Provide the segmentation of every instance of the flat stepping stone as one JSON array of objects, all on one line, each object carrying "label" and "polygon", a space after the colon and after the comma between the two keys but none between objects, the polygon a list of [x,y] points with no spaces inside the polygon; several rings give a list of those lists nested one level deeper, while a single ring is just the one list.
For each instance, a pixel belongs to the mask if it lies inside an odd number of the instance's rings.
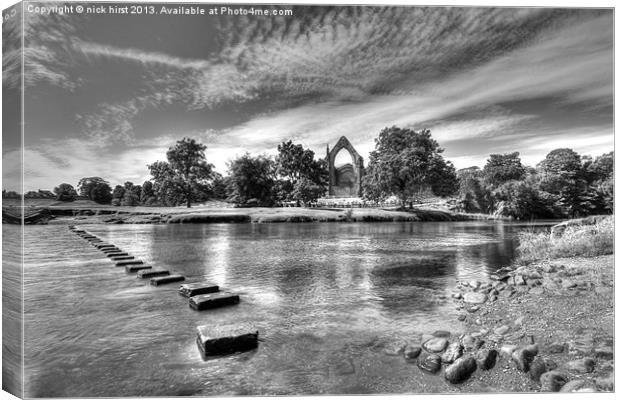
[{"label": "flat stepping stone", "polygon": [[225,306],[238,304],[240,300],[238,295],[231,293],[223,292],[218,293],[206,294],[190,297],[189,302],[190,307],[196,310],[203,310],[216,308]]},{"label": "flat stepping stone", "polygon": [[214,293],[219,291],[219,286],[206,282],[201,282],[203,283],[198,283],[184,284],[179,287],[179,293],[186,297],[190,297],[205,294]]},{"label": "flat stepping stone", "polygon": [[114,256],[110,258],[113,262],[119,261],[132,260],[134,259],[134,256],[131,256],[127,255],[125,256]]},{"label": "flat stepping stone", "polygon": [[150,284],[154,286],[158,286],[161,285],[166,284],[183,281],[185,280],[185,277],[181,275],[170,275],[168,276],[164,276],[151,278],[150,280]]},{"label": "flat stepping stone", "polygon": [[137,276],[139,278],[143,279],[161,276],[166,276],[170,275],[169,271],[167,270],[147,269],[149,270],[142,270],[138,271]]},{"label": "flat stepping stone", "polygon": [[126,252],[118,251],[116,252],[110,252],[105,255],[109,258],[117,257],[128,256],[130,255]]},{"label": "flat stepping stone", "polygon": [[117,247],[113,247],[115,248],[111,248],[99,249],[103,252],[107,254],[112,253],[121,253],[125,252],[121,249]]},{"label": "flat stepping stone", "polygon": [[94,247],[98,249],[106,249],[115,248],[116,246],[112,244],[95,244]]},{"label": "flat stepping stone", "polygon": [[197,329],[197,342],[200,353],[204,358],[212,356],[222,355],[252,350],[258,347],[258,331],[254,328],[246,326],[233,327],[199,326]]},{"label": "flat stepping stone", "polygon": [[119,267],[121,266],[134,265],[143,264],[143,261],[139,260],[128,260],[124,261],[119,261],[114,264]]},{"label": "flat stepping stone", "polygon": [[152,269],[152,266],[143,264],[139,264],[135,265],[131,265],[125,266],[125,270],[127,273],[131,273],[136,272],[143,270],[148,270]]}]

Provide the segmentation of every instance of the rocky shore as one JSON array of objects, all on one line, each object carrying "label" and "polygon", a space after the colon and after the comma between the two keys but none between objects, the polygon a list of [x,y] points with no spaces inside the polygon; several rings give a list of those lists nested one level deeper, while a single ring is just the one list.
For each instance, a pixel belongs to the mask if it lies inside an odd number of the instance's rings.
[{"label": "rocky shore", "polygon": [[486,282],[459,282],[451,300],[459,311],[458,318],[466,327],[465,333],[459,334],[443,331],[437,331],[408,343],[401,343],[386,349],[386,353],[401,354],[407,362],[416,363],[421,370],[433,374],[442,374],[447,381],[460,387],[463,392],[478,391],[481,385],[492,392],[594,392],[614,390],[613,331],[614,306],[613,299],[613,255],[588,258],[557,259],[504,270]]}]

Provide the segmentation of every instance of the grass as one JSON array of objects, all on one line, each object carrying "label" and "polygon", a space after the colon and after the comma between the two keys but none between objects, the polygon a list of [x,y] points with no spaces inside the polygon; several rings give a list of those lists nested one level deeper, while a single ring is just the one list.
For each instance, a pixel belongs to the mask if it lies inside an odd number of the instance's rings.
[{"label": "grass", "polygon": [[558,236],[551,233],[541,232],[543,233],[524,232],[519,234],[518,261],[527,264],[535,261],[571,257],[593,257],[602,255],[613,254],[614,244],[614,216],[598,220],[593,224],[568,226],[562,234]]}]

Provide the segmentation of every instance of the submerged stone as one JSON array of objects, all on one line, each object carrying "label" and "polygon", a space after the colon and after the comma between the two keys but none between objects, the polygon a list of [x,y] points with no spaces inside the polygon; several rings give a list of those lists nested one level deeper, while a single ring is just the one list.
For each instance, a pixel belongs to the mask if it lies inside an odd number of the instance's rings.
[{"label": "submerged stone", "polygon": [[124,256],[116,256],[110,257],[111,260],[115,262],[120,261],[134,260],[135,257],[133,256],[126,255]]},{"label": "submerged stone", "polygon": [[126,260],[124,261],[119,261],[114,264],[117,266],[121,266],[132,265],[143,264],[143,261],[139,260]]},{"label": "submerged stone", "polygon": [[441,352],[445,349],[448,344],[448,340],[444,338],[433,338],[423,343],[422,347],[427,351],[432,353],[436,353]]},{"label": "submerged stone", "polygon": [[595,364],[595,360],[591,358],[588,357],[577,360],[570,361],[565,364],[565,369],[571,372],[580,373],[588,373],[593,371]]},{"label": "submerged stone", "polygon": [[458,342],[453,342],[448,346],[446,350],[442,355],[442,362],[446,364],[450,364],[456,361],[463,353],[463,346]]},{"label": "submerged stone", "polygon": [[556,371],[550,371],[541,375],[540,380],[541,386],[541,390],[545,392],[558,392],[564,385],[567,381],[567,377],[563,373]]},{"label": "submerged stone", "polygon": [[224,292],[217,292],[219,293],[214,293],[194,296],[189,298],[189,303],[190,307],[196,310],[200,310],[211,309],[225,306],[230,305],[238,304],[240,300],[238,295],[236,294]]},{"label": "submerged stone", "polygon": [[106,254],[106,257],[110,258],[115,257],[128,256],[128,254],[127,252],[117,251],[115,252],[110,252]]},{"label": "submerged stone", "polygon": [[482,370],[487,370],[492,369],[495,365],[497,358],[498,354],[497,350],[493,349],[481,349],[476,354],[476,360],[478,367]]},{"label": "submerged stone", "polygon": [[434,374],[440,370],[441,366],[441,357],[435,354],[431,354],[424,357],[418,358],[417,364],[420,369],[426,372]]},{"label": "submerged stone", "polygon": [[219,286],[211,283],[205,282],[199,283],[184,284],[179,287],[179,293],[186,297],[190,297],[198,295],[205,294],[214,293],[219,291]]},{"label": "submerged stone", "polygon": [[407,345],[404,350],[403,355],[406,361],[411,362],[413,362],[413,360],[417,359],[421,353],[422,349],[421,346],[415,345]]},{"label": "submerged stone", "polygon": [[168,275],[170,276],[155,277],[150,279],[150,284],[154,286],[158,286],[160,285],[183,281],[185,280],[185,277],[181,275]]},{"label": "submerged stone", "polygon": [[474,292],[469,292],[464,295],[463,299],[465,303],[476,304],[481,304],[485,302],[486,302],[487,298],[486,294]]},{"label": "submerged stone", "polygon": [[232,328],[226,328],[214,326],[199,326],[197,329],[197,342],[200,352],[203,357],[222,355],[251,350],[258,347],[258,330],[244,326]]},{"label": "submerged stone", "polygon": [[125,266],[125,270],[127,273],[131,273],[143,270],[148,270],[152,269],[152,266],[143,264],[139,264],[137,265],[131,265]]},{"label": "submerged stone", "polygon": [[137,276],[138,278],[143,279],[155,277],[160,276],[166,276],[170,275],[168,270],[154,269],[150,268],[152,269],[148,269],[140,270],[138,271]]}]

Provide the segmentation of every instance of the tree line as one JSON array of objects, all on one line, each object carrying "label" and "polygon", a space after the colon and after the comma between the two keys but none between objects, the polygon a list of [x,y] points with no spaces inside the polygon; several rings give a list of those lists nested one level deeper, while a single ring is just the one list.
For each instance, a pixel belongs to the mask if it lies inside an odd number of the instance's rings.
[{"label": "tree line", "polygon": [[[581,156],[571,149],[564,148],[553,150],[535,167],[523,166],[518,152],[503,154],[491,154],[483,168],[473,167],[456,170],[452,163],[443,158],[443,150],[427,130],[416,131],[394,127],[384,128],[375,140],[375,148],[371,153],[362,183],[364,200],[379,202],[391,197],[397,197],[403,205],[411,207],[424,193],[450,198],[458,211],[501,215],[519,219],[571,217],[613,213],[613,151],[598,157]],[[291,141],[281,142],[276,156],[254,155],[247,153],[228,163],[228,174],[224,176],[216,172],[205,156],[206,145],[185,137],[166,152],[166,161],[158,161],[147,166],[152,178],[139,185],[129,182],[113,187],[101,177],[82,178],[76,188],[66,182],[53,189],[56,200],[71,201],[81,196],[102,204],[111,204],[115,206],[187,206],[213,199],[224,200],[240,206],[272,206],[286,202],[307,205],[324,196],[327,190],[329,177],[326,159],[316,159],[313,151]],[[3,191],[3,197],[10,195]]]}]

